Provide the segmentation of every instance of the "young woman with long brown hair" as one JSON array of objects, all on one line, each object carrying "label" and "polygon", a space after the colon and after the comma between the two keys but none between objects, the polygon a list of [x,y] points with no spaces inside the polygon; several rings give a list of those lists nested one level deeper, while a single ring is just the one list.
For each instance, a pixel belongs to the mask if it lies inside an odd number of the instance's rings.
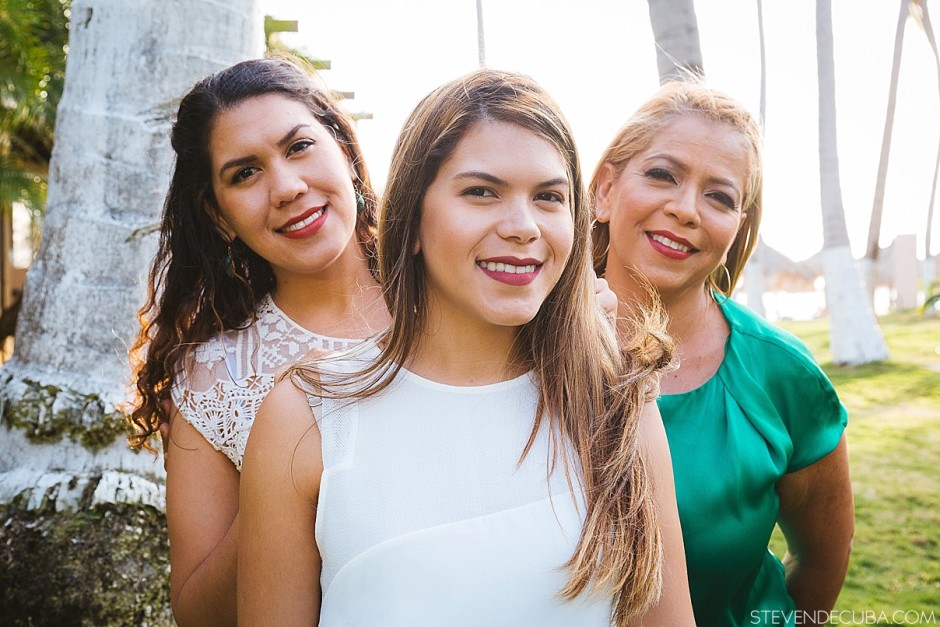
[{"label": "young woman with long brown hair", "polygon": [[399,136],[379,217],[379,270],[393,324],[373,342],[295,367],[264,401],[246,449],[241,495],[238,587],[240,624],[401,625],[561,625],[692,624],[667,446],[654,401],[658,372],[669,362],[670,344],[653,318],[640,321],[622,351],[594,302],[589,235],[591,218],[571,131],[554,102],[527,76],[481,69],[436,89],[416,107]]}]

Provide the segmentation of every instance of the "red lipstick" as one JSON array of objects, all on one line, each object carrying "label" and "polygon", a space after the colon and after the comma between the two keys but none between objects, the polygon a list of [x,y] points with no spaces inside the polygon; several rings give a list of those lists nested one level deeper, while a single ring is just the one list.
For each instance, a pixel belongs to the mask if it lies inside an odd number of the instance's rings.
[{"label": "red lipstick", "polygon": [[327,216],[327,205],[319,207],[314,207],[306,211],[298,217],[292,219],[276,230],[278,233],[290,239],[304,239],[312,236],[321,228]]}]

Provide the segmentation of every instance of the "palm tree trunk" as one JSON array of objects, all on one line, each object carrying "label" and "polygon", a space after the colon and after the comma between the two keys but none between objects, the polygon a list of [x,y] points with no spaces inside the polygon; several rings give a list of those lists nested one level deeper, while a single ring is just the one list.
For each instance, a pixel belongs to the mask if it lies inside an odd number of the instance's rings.
[{"label": "palm tree trunk", "polygon": [[[751,258],[745,268],[745,284],[748,306],[762,317],[766,317],[766,312],[763,303],[763,295],[765,290],[764,271],[764,246],[760,234],[758,234],[758,244],[755,248]],[[759,111],[761,126],[765,128],[766,112],[766,54],[763,21],[763,13],[762,0],[757,0],[757,7],[760,59],[760,96]]]},{"label": "palm tree trunk", "polygon": [[834,362],[843,365],[858,365],[887,358],[888,350],[864,291],[851,252],[842,199],[837,146],[834,62],[831,14],[831,0],[817,0],[817,51],[819,94],[819,151],[821,196],[824,236],[822,256],[826,287],[826,299],[829,317],[831,354]]},{"label": "palm tree trunk", "polygon": [[[922,267],[922,279],[925,289],[929,287],[935,276],[935,263],[932,257],[931,248],[934,210],[938,183],[938,174],[940,174],[940,141],[938,141],[938,150],[931,187],[930,199],[928,204],[925,237],[924,260]],[[914,0],[921,7],[921,22],[927,38],[934,53],[938,79],[938,87],[940,87],[940,55],[929,15],[927,0]]]},{"label": "palm tree trunk", "polygon": [[911,0],[901,0],[898,19],[889,88],[887,109],[880,157],[870,221],[864,266],[865,270],[864,275],[870,302],[874,302],[874,292],[876,287],[877,266],[886,182],[897,97],[897,90],[905,27]]},{"label": "palm tree trunk", "polygon": [[661,83],[670,80],[681,80],[683,71],[690,71],[696,74],[703,74],[704,70],[696,16],[694,8],[693,0],[648,0],[650,19],[657,51],[657,66]]},{"label": "palm tree trunk", "polygon": [[476,0],[477,25],[478,39],[477,37],[478,49],[478,62],[480,67],[486,67],[485,52],[485,43],[484,30],[483,13],[482,0]]},{"label": "palm tree trunk", "polygon": [[126,447],[122,416],[118,410],[128,379],[126,348],[135,331],[135,312],[145,298],[141,287],[156,245],[155,238],[130,238],[136,228],[158,221],[172,160],[167,134],[179,98],[202,75],[263,50],[262,24],[255,0],[180,0],[170,3],[129,0],[73,0],[64,92],[58,111],[45,220],[39,253],[28,275],[12,360],[0,370],[0,399],[4,426],[0,435],[0,513],[8,522],[0,531],[0,561],[13,567],[0,570],[0,614],[17,624],[83,624],[170,624],[162,462],[150,454],[134,454]]}]

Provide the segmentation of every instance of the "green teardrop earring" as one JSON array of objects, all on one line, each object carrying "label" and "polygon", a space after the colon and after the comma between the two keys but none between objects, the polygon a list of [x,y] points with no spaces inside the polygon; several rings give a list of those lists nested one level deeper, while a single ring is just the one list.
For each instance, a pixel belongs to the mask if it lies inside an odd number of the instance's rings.
[{"label": "green teardrop earring", "polygon": [[228,277],[233,277],[235,273],[235,266],[232,254],[232,245],[230,241],[227,246],[226,254],[223,259],[222,262],[225,273]]},{"label": "green teardrop earring", "polygon": [[356,193],[356,202],[357,214],[360,214],[364,212],[366,207],[365,200],[362,194],[358,190]]}]

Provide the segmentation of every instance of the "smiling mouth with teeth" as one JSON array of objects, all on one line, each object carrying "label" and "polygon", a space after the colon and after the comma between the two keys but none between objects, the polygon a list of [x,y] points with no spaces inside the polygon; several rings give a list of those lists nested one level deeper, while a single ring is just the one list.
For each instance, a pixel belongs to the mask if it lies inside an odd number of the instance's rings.
[{"label": "smiling mouth with teeth", "polygon": [[325,209],[324,207],[303,220],[278,230],[281,232],[286,233],[299,230],[307,226],[308,226],[321,216],[322,216]]},{"label": "smiling mouth with teeth", "polygon": [[478,264],[480,267],[490,271],[501,272],[512,274],[520,274],[531,273],[535,271],[536,265],[533,264],[521,266],[517,266],[509,264],[479,261]]},{"label": "smiling mouth with teeth", "polygon": [[650,234],[650,238],[657,242],[674,250],[685,253],[690,253],[695,249],[673,241],[659,234]]}]

